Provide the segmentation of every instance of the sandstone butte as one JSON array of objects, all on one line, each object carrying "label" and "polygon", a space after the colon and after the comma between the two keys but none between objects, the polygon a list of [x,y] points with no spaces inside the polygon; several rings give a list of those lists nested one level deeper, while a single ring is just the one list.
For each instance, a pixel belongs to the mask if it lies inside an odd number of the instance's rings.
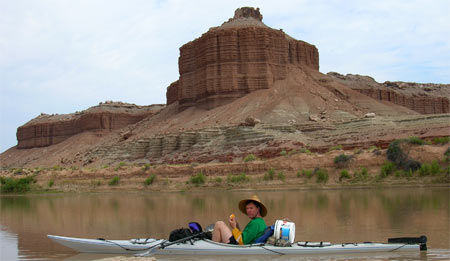
[{"label": "sandstone butte", "polygon": [[118,102],[105,102],[81,112],[65,115],[41,115],[16,129],[18,144],[0,155],[1,168],[56,166],[96,167],[127,162],[134,164],[164,164],[241,162],[248,153],[264,159],[280,156],[280,152],[307,149],[314,152],[325,152],[338,145],[345,150],[357,148],[366,149],[373,145],[384,148],[395,139],[416,136],[426,139],[449,136],[449,108],[450,86],[443,84],[425,84],[402,82],[389,82],[379,83],[369,76],[343,75],[333,72],[326,74],[319,72],[319,51],[314,45],[293,38],[281,30],[272,29],[263,23],[259,9],[246,7],[237,9],[234,16],[220,26],[211,28],[197,39],[187,43],[180,48],[179,67],[179,79],[167,86],[167,105],[140,106]]}]

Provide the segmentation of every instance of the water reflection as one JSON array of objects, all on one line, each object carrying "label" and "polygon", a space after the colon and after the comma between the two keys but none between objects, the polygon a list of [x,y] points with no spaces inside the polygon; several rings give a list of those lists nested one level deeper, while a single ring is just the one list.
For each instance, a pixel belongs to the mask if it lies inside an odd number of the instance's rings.
[{"label": "water reflection", "polygon": [[[47,258],[52,255],[70,255],[74,252],[54,244],[46,238],[47,234],[65,235],[78,237],[120,239],[139,237],[150,237],[167,238],[172,229],[186,226],[189,221],[197,221],[204,227],[218,220],[225,220],[233,212],[244,227],[249,219],[239,212],[237,204],[240,200],[253,194],[253,192],[208,191],[205,192],[155,193],[67,194],[0,197],[0,225],[17,235],[19,251],[32,259],[39,257]],[[288,218],[296,223],[296,240],[343,242],[379,241],[384,243],[388,237],[428,235],[430,248],[449,249],[449,188],[415,189],[366,189],[315,191],[311,190],[299,191],[266,191],[257,193],[269,210],[266,220],[268,224],[274,223],[276,219]]]}]

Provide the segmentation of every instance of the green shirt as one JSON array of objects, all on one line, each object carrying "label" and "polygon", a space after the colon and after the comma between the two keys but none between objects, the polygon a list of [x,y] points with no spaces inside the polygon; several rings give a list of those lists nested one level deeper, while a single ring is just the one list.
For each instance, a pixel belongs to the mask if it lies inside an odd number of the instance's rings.
[{"label": "green shirt", "polygon": [[247,225],[242,233],[242,237],[244,245],[253,243],[256,239],[263,235],[264,232],[267,226],[263,218],[259,217],[252,219]]}]

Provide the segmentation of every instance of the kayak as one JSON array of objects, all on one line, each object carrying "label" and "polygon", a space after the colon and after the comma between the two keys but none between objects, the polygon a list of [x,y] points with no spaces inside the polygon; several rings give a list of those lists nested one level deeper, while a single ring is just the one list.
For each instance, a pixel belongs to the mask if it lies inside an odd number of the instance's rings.
[{"label": "kayak", "polygon": [[144,254],[148,253],[160,255],[267,255],[300,255],[323,254],[338,254],[369,253],[403,251],[418,251],[426,248],[425,242],[417,243],[373,243],[369,242],[359,243],[352,243],[332,244],[328,242],[296,242],[287,246],[277,246],[265,243],[246,245],[234,245],[219,243],[206,239],[200,239],[196,238],[177,243],[169,242],[168,240],[147,238],[148,239],[114,240],[77,238],[51,235],[47,235],[51,240],[82,253],[128,254]]}]

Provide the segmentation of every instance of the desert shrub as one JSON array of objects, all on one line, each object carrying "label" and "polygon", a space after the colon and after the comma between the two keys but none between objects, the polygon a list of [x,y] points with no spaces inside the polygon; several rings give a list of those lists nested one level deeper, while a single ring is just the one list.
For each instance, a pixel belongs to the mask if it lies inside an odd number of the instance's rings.
[{"label": "desert shrub", "polygon": [[434,144],[446,144],[450,142],[450,136],[446,136],[448,137],[442,137],[434,138],[433,141]]},{"label": "desert shrub", "polygon": [[419,176],[426,176],[431,174],[431,165],[426,163],[424,163],[424,165],[423,163],[419,169]]},{"label": "desert shrub", "polygon": [[445,150],[444,155],[445,161],[449,162],[450,160],[450,147],[448,147],[446,151]]},{"label": "desert shrub", "polygon": [[387,161],[381,166],[381,169],[380,176],[383,178],[388,176],[394,172],[395,170],[395,164],[393,162]]},{"label": "desert shrub", "polygon": [[280,171],[278,174],[278,179],[282,181],[286,180],[285,179],[285,175],[283,171]]},{"label": "desert shrub", "polygon": [[214,181],[216,182],[214,183],[222,183],[222,178],[220,177],[216,177]]},{"label": "desert shrub", "polygon": [[142,166],[142,170],[145,171],[149,169],[150,169],[151,165],[147,163],[148,164],[145,164]]},{"label": "desert shrub", "polygon": [[311,154],[311,151],[309,149],[305,148],[302,148],[298,151],[301,153]]},{"label": "desert shrub", "polygon": [[299,169],[299,172],[298,170],[296,174],[297,178],[298,178],[302,177],[302,173]]},{"label": "desert shrub", "polygon": [[367,168],[366,167],[362,167],[362,168],[357,171],[356,170],[353,174],[353,177],[352,182],[362,182],[367,181],[368,177],[369,177]]},{"label": "desert shrub", "polygon": [[156,174],[151,174],[144,182],[144,183],[146,186],[150,185],[154,183],[156,179]]},{"label": "desert shrub", "polygon": [[229,175],[227,178],[228,183],[237,183],[246,182],[250,181],[250,178],[246,175],[247,174],[242,172],[241,174],[237,175]]},{"label": "desert shrub", "polygon": [[119,162],[118,166],[121,167],[126,166],[126,163],[124,162]]},{"label": "desert shrub", "polygon": [[349,172],[346,170],[342,170],[340,173],[339,181],[342,181],[344,179],[349,179],[351,178]]},{"label": "desert shrub", "polygon": [[349,162],[352,157],[353,156],[342,154],[340,154],[334,158],[334,164],[335,164],[339,167],[343,167],[347,166]]},{"label": "desert shrub", "polygon": [[244,158],[244,162],[248,162],[256,160],[258,158],[253,154],[249,154]]},{"label": "desert shrub", "polygon": [[318,169],[315,174],[316,174],[316,182],[319,183],[326,183],[328,180],[328,174],[326,170],[322,169]]},{"label": "desert shrub", "polygon": [[314,171],[312,170],[308,170],[304,169],[303,171],[302,169],[302,175],[309,179],[310,178],[314,175]]},{"label": "desert shrub", "polygon": [[63,169],[64,168],[58,165],[54,165],[52,168],[53,170],[58,171]]},{"label": "desert shrub", "polygon": [[272,167],[271,170],[270,168],[266,174],[265,172],[264,179],[265,181],[272,180],[273,180],[275,175],[275,171]]},{"label": "desert shrub", "polygon": [[21,168],[17,168],[19,169],[15,169],[13,172],[13,174],[18,175],[25,173],[23,172],[25,171]]},{"label": "desert shrub", "polygon": [[436,175],[440,173],[441,171],[441,167],[438,162],[437,160],[433,160],[431,164],[431,173],[432,175]]},{"label": "desert shrub", "polygon": [[118,185],[120,180],[119,176],[115,176],[109,181],[108,185],[113,186],[114,186]]},{"label": "desert shrub", "polygon": [[205,175],[201,172],[197,173],[196,175],[192,176],[191,175],[190,181],[191,183],[198,186],[198,185],[203,184],[204,184],[206,179]]},{"label": "desert shrub", "polygon": [[338,150],[342,150],[342,145],[334,145],[336,146],[332,146],[329,150],[330,151]]},{"label": "desert shrub", "polygon": [[425,141],[418,137],[414,136],[410,137],[407,140],[408,143],[418,145],[424,145],[425,143]]},{"label": "desert shrub", "polygon": [[281,156],[286,156],[287,154],[286,150],[282,150],[280,153]]},{"label": "desert shrub", "polygon": [[395,140],[389,144],[387,152],[387,156],[388,160],[392,161],[399,168],[401,168],[407,171],[412,170],[413,172],[418,169],[420,168],[420,163],[412,159],[410,159],[406,153],[404,153],[400,146],[403,141],[404,143],[404,140]]},{"label": "desert shrub", "polygon": [[54,181],[52,180],[51,179],[48,183],[48,187],[50,188],[54,185]]},{"label": "desert shrub", "polygon": [[30,191],[32,183],[36,182],[33,176],[28,176],[28,177],[16,179],[17,178],[6,178],[0,177],[0,184],[1,184],[0,188],[0,192],[5,194],[10,193],[24,193]]}]

